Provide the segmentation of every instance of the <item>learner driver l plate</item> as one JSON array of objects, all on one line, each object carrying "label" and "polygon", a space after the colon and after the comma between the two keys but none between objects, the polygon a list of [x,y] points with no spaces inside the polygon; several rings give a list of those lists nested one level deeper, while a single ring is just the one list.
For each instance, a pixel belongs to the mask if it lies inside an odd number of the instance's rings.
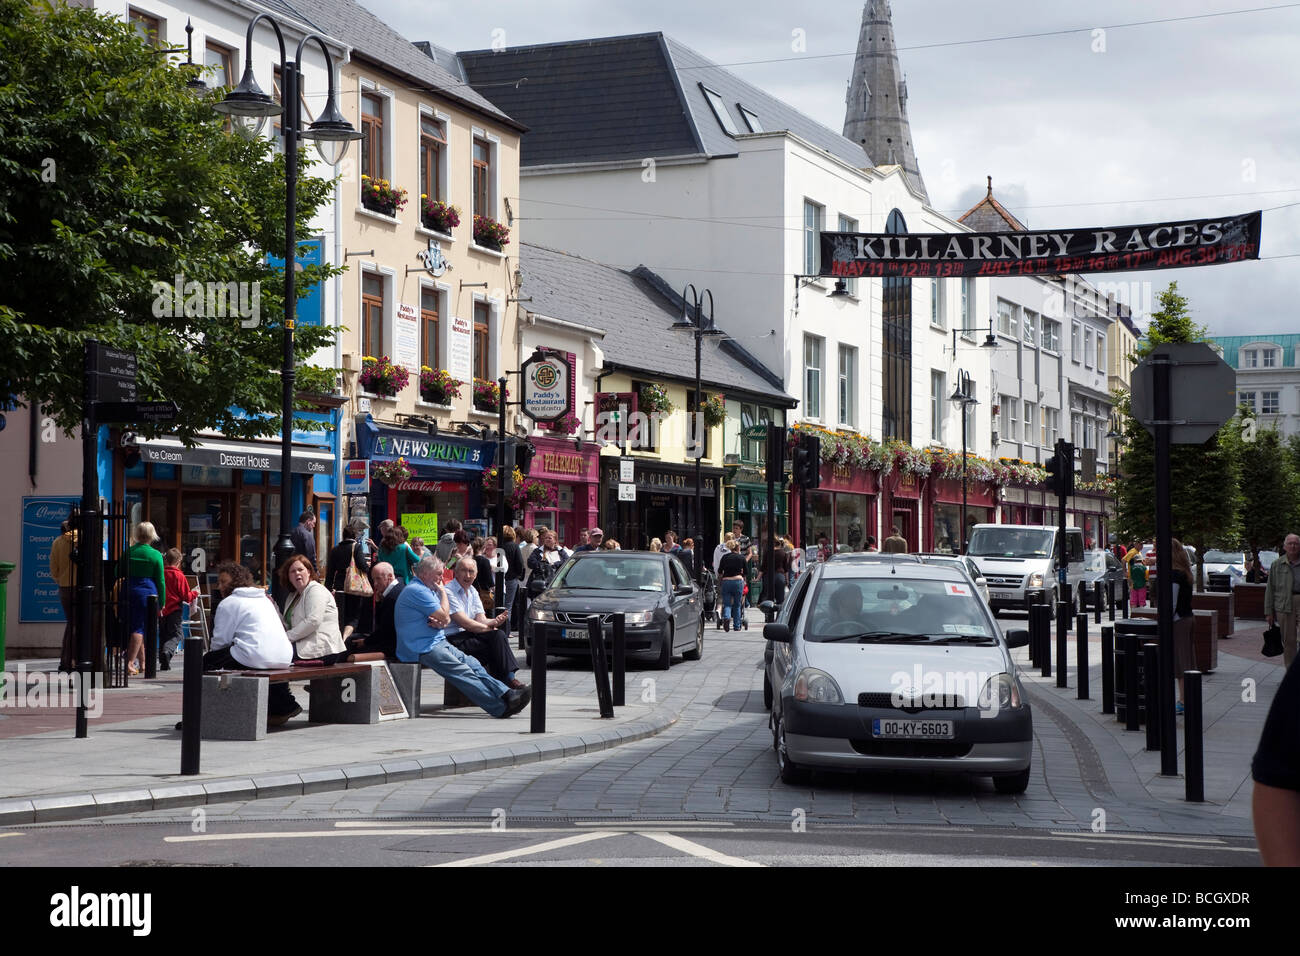
[{"label": "learner driver l plate", "polygon": [[872,737],[879,739],[954,739],[954,721],[948,720],[877,719],[872,720]]}]

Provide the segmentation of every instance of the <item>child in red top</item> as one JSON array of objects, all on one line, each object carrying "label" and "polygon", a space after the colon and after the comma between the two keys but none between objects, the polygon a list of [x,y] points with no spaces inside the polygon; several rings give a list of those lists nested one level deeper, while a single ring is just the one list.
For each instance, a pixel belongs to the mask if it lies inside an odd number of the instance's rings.
[{"label": "child in red top", "polygon": [[166,600],[162,613],[161,639],[163,643],[160,653],[159,666],[160,670],[170,670],[170,660],[175,653],[182,637],[182,603],[192,603],[200,595],[189,587],[187,580],[180,567],[182,552],[176,548],[171,548],[164,556],[164,576]]}]

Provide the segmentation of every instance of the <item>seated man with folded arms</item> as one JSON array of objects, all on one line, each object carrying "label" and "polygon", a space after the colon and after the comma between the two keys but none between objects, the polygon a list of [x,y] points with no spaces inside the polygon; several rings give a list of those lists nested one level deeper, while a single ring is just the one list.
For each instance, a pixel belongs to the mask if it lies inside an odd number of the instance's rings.
[{"label": "seated man with folded arms", "polygon": [[514,677],[518,666],[506,632],[500,629],[508,620],[508,612],[504,612],[491,619],[487,618],[482,602],[474,583],[477,576],[477,566],[474,558],[466,557],[456,562],[454,579],[446,586],[451,622],[446,629],[447,640],[461,651],[478,659],[493,677],[510,687],[518,689],[526,686]]},{"label": "seated man with folded arms", "polygon": [[397,600],[404,589],[402,582],[396,578],[392,565],[386,562],[378,562],[370,569],[374,595],[373,629],[367,635],[350,637],[347,642],[349,650],[368,653],[381,652],[389,659],[397,660],[397,637],[395,623],[395,610]]},{"label": "seated man with folded arms", "polygon": [[442,584],[443,566],[434,554],[427,554],[416,566],[414,575],[397,599],[395,613],[398,660],[409,663],[419,663],[435,671],[491,716],[507,719],[527,707],[531,697],[530,687],[511,688],[491,676],[476,659],[465,654],[447,641],[444,629],[451,619],[446,586]]}]

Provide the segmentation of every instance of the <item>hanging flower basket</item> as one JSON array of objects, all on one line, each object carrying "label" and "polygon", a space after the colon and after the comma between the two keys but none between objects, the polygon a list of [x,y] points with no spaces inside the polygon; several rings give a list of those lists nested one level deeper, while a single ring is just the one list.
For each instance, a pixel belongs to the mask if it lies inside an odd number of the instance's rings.
[{"label": "hanging flower basket", "polygon": [[395,216],[407,204],[407,190],[393,186],[388,180],[372,178],[362,175],[362,203],[368,209],[389,216]]},{"label": "hanging flower basket", "polygon": [[363,367],[360,377],[360,383],[363,389],[377,396],[389,398],[393,397],[409,383],[409,373],[405,367],[392,363],[387,355],[377,359],[367,355],[363,360]]},{"label": "hanging flower basket", "polygon": [[497,251],[502,251],[509,242],[509,229],[501,223],[491,218],[475,214],[473,221],[473,240],[476,245]]},{"label": "hanging flower basket", "polygon": [[706,427],[713,428],[721,426],[726,421],[726,410],[725,401],[721,395],[715,395],[706,399],[701,405],[701,409]]},{"label": "hanging flower basket", "polygon": [[[495,493],[498,487],[498,469],[496,465],[483,470],[481,477],[482,487],[485,492]],[[515,466],[512,470],[512,482],[515,488],[519,487],[525,480],[521,470]]]},{"label": "hanging flower basket", "polygon": [[460,387],[465,383],[454,378],[445,370],[434,370],[427,366],[422,366],[419,381],[420,396],[423,401],[433,404],[445,405],[450,404],[451,400],[460,397]]},{"label": "hanging flower basket", "polygon": [[562,435],[571,435],[581,427],[581,421],[577,416],[572,413],[568,413],[563,417],[553,422],[541,423],[540,428]]},{"label": "hanging flower basket", "polygon": [[[473,402],[474,408],[481,411],[494,412],[499,411],[500,393],[499,382],[476,378],[473,381]],[[508,386],[504,397],[509,398]]]},{"label": "hanging flower basket", "polygon": [[638,409],[649,414],[670,414],[674,409],[665,386],[658,383],[651,383],[642,386],[639,391],[638,400]]},{"label": "hanging flower basket", "polygon": [[424,227],[443,234],[450,234],[454,228],[460,225],[460,211],[458,207],[439,200],[429,199],[426,194],[421,194],[421,219]]},{"label": "hanging flower basket", "polygon": [[555,486],[547,482],[531,478],[527,478],[516,484],[514,492],[509,499],[509,504],[512,509],[521,511],[527,508],[543,508],[554,507],[558,501],[558,495]]},{"label": "hanging flower basket", "polygon": [[407,464],[405,458],[399,458],[390,462],[371,463],[370,473],[372,477],[387,485],[391,486],[411,478],[413,472]]}]

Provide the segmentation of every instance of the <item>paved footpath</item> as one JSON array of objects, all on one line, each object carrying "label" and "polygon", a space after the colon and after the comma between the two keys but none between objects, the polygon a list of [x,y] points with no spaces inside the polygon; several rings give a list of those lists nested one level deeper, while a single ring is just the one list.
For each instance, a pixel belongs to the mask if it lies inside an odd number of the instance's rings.
[{"label": "paved footpath", "polygon": [[[21,798],[16,808],[0,797],[0,823],[24,823],[119,813],[154,820],[182,815],[176,808],[206,803],[208,815],[230,820],[317,816],[408,815],[483,819],[504,808],[514,821],[617,818],[785,821],[798,812],[822,822],[1035,828],[1205,835],[1205,839],[1251,837],[1249,763],[1282,671],[1278,663],[1258,656],[1262,624],[1221,644],[1219,670],[1205,678],[1206,803],[1183,801],[1183,779],[1160,777],[1159,752],[1145,752],[1145,733],[1127,733],[1113,717],[1100,715],[1100,629],[1090,623],[1091,701],[1078,701],[1073,666],[1065,691],[1028,668],[1025,650],[1015,651],[1035,714],[1035,766],[1028,792],[1017,797],[998,795],[987,778],[883,774],[817,775],[810,787],[786,787],[777,778],[763,698],[759,628],[736,634],[707,631],[704,661],[675,665],[670,672],[628,671],[628,700],[613,725],[596,717],[591,675],[570,664],[551,669],[551,735],[532,737],[522,717],[498,722],[472,712],[439,713],[427,707],[424,718],[369,727],[307,726],[301,719],[255,743],[204,742],[204,779],[176,778],[180,742],[167,720],[134,720],[96,730],[91,742],[71,741],[67,732],[0,740],[0,759],[7,769],[0,792]],[[61,805],[56,796],[72,779],[95,801],[94,807]],[[91,783],[136,789],[134,800],[94,792]],[[424,699],[440,699],[430,686],[441,681],[427,676]],[[199,787],[191,795],[167,790],[176,786]],[[1003,628],[1023,626],[1016,618],[1005,618]],[[210,778],[238,772],[236,781]]]}]

